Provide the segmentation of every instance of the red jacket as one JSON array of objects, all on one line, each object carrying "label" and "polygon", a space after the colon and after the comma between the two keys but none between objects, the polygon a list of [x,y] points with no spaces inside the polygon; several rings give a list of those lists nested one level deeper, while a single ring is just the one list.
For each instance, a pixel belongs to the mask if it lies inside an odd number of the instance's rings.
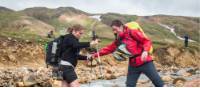
[{"label": "red jacket", "polygon": [[[151,46],[151,42],[148,38],[144,36],[142,32],[138,30],[131,30],[126,27],[125,27],[123,32],[121,33],[119,33],[120,38],[121,38],[123,43],[126,44],[126,47],[129,52],[134,55],[138,54],[140,55],[134,58],[130,58],[129,64],[132,66],[136,67],[139,66],[143,65],[144,63],[141,59],[141,55],[143,51],[143,50],[148,51],[149,51]],[[109,45],[101,49],[100,48],[99,55],[101,56],[109,54],[113,52],[114,52],[117,47],[117,42],[116,40],[114,41]],[[147,57],[147,62],[153,61],[152,60],[152,58],[149,54]],[[99,56],[97,54],[97,53],[95,53],[95,57]],[[132,36],[132,37],[130,36],[131,34]]]}]

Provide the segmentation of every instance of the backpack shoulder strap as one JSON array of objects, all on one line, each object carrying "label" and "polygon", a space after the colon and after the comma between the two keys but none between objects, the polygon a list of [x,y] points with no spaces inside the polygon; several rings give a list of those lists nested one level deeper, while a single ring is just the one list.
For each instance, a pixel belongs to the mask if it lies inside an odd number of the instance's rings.
[{"label": "backpack shoulder strap", "polygon": [[131,38],[137,42],[138,45],[140,42],[139,40],[134,37],[131,33],[131,30],[129,30],[128,33]]},{"label": "backpack shoulder strap", "polygon": [[[141,42],[137,39],[131,34],[131,30],[128,31],[130,32],[128,32],[130,37],[134,40],[135,40],[137,44],[136,43],[137,47]],[[144,49],[145,48],[142,48],[142,52]]]}]

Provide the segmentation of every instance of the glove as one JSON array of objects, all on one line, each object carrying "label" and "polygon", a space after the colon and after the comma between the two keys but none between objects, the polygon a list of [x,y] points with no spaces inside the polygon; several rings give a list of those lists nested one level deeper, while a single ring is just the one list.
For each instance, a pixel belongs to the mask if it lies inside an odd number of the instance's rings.
[{"label": "glove", "polygon": [[91,54],[87,54],[87,61],[92,61],[93,59],[92,55]]},{"label": "glove", "polygon": [[148,56],[148,52],[147,51],[143,51],[141,56],[141,60],[144,62],[146,62],[147,56]]},{"label": "glove", "polygon": [[95,39],[97,40],[94,40],[90,42],[90,46],[94,47],[95,46],[98,44],[100,40],[99,39]]}]

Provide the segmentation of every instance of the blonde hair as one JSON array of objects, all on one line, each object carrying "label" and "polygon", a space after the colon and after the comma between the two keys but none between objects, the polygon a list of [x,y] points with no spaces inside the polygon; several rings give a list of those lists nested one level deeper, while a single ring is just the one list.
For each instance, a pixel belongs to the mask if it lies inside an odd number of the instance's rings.
[{"label": "blonde hair", "polygon": [[84,30],[84,27],[83,26],[79,24],[76,24],[72,26],[67,29],[67,32],[72,33],[72,31],[77,31]]}]

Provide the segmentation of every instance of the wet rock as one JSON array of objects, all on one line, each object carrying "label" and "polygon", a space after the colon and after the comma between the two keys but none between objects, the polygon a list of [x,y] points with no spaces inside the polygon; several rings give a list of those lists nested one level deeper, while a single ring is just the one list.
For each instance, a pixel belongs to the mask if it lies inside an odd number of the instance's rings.
[{"label": "wet rock", "polygon": [[188,72],[185,73],[181,76],[186,77],[192,76],[192,74]]},{"label": "wet rock", "polygon": [[180,70],[177,72],[177,75],[186,77],[191,76],[191,75],[196,73],[196,69],[192,68],[184,68]]},{"label": "wet rock", "polygon": [[18,87],[24,87],[24,83],[22,82],[17,82],[16,85]]},{"label": "wet rock", "polygon": [[24,87],[30,87],[38,83],[35,81],[24,81],[23,83]]},{"label": "wet rock", "polygon": [[166,82],[168,82],[172,80],[173,80],[171,76],[169,75],[165,75],[167,76],[162,76],[162,80]]},{"label": "wet rock", "polygon": [[61,87],[62,81],[58,80],[53,80],[52,87]]},{"label": "wet rock", "polygon": [[177,78],[175,79],[174,79],[172,83],[176,86],[180,87],[181,85],[182,87],[185,82],[187,80],[183,78]]},{"label": "wet rock", "polygon": [[181,75],[186,73],[188,72],[184,69],[182,69],[178,71],[177,74],[177,75],[181,76]]}]

